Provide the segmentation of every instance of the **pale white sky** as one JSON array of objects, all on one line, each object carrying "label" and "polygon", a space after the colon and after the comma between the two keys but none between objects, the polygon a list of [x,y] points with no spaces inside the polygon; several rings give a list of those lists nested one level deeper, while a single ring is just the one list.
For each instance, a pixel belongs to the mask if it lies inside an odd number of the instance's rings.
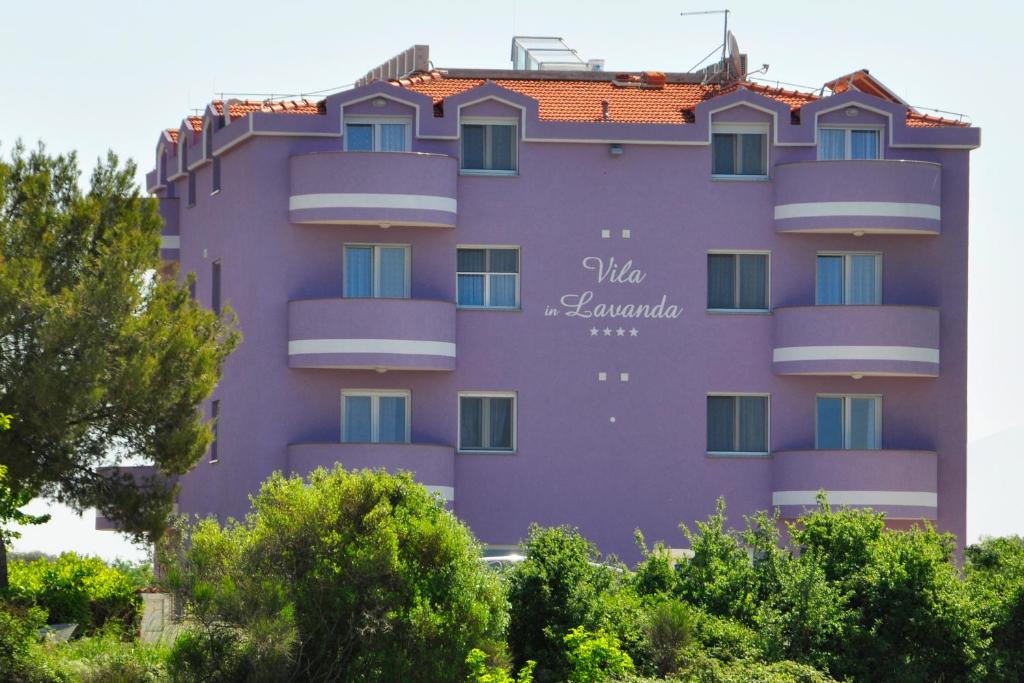
[{"label": "pale white sky", "polygon": [[[608,70],[656,69],[685,72],[720,42],[721,16],[679,17],[680,11],[720,9],[724,4],[684,1],[621,2],[546,0],[412,2],[393,0],[385,5],[299,1],[238,4],[183,0],[170,4],[132,1],[58,2],[6,3],[0,30],[0,152],[16,139],[45,141],[52,151],[77,150],[86,168],[108,149],[140,161],[140,176],[151,167],[157,134],[222,92],[300,93],[348,84],[385,59],[415,43],[428,43],[435,66],[508,68],[512,34],[562,36],[585,58],[604,58]],[[1021,358],[1022,314],[1011,298],[1022,291],[1016,256],[1024,251],[1016,203],[1020,173],[1019,119],[1023,103],[1017,73],[1023,6],[992,1],[928,0],[845,3],[771,3],[729,0],[730,24],[753,69],[768,62],[770,78],[817,87],[836,76],[864,67],[912,104],[968,114],[983,129],[982,148],[972,153],[969,409],[969,536],[1024,532],[1024,517],[1015,503],[1024,475],[1024,420],[1015,400],[1024,372]],[[91,531],[92,513],[81,519],[57,509],[53,523],[27,532],[15,549],[75,549],[107,556],[137,556],[115,533]]]}]

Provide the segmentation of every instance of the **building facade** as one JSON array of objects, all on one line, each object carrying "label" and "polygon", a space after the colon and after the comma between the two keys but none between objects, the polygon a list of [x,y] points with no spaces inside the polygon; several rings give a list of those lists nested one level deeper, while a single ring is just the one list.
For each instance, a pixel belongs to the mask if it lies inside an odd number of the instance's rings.
[{"label": "building facade", "polygon": [[893,526],[924,519],[963,538],[965,533],[968,209],[969,151],[979,145],[979,129],[916,112],[863,70],[810,93],[767,87],[734,75],[416,69],[379,77],[317,102],[217,101],[160,136],[148,184],[165,218],[162,257],[196,276],[194,296],[214,309],[230,305],[245,336],[206,409],[217,425],[210,456],[181,480],[180,512],[242,517],[261,482],[274,470],[305,475],[317,467],[405,469],[442,496],[483,542],[498,548],[517,544],[531,523],[576,525],[605,551],[635,558],[634,528],[674,546],[685,545],[677,525],[706,517],[724,495],[732,517],[778,507],[785,519],[800,513],[823,488],[832,502],[885,510]]}]

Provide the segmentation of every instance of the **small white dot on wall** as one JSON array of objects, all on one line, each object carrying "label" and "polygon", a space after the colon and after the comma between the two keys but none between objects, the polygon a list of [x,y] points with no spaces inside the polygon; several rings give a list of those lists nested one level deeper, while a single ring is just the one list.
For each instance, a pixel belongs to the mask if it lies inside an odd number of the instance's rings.
[{"label": "small white dot on wall", "polygon": [[602,381],[602,382],[607,380],[607,373],[605,372],[599,372],[598,375],[598,381]]},{"label": "small white dot on wall", "polygon": [[623,229],[622,232],[622,238],[625,239],[630,239],[631,237],[631,230],[629,229]]},{"label": "small white dot on wall", "polygon": [[623,372],[624,373],[620,373],[620,381],[623,382],[628,382],[629,380],[629,373]]},{"label": "small white dot on wall", "polygon": [[610,239],[611,233],[612,232],[608,229],[602,229],[601,231],[601,235],[602,239]]},{"label": "small white dot on wall", "polygon": [[611,423],[615,423],[616,422],[616,418],[613,416],[609,418],[609,422]]}]

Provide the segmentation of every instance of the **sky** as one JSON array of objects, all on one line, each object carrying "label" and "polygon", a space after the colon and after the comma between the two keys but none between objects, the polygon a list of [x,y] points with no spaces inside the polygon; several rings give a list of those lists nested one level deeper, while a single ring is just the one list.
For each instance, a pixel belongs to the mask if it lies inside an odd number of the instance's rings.
[{"label": "sky", "polygon": [[[108,150],[139,162],[139,182],[152,167],[157,135],[222,93],[298,94],[343,89],[378,64],[413,44],[428,44],[434,66],[508,68],[512,35],[560,35],[585,58],[605,58],[607,70],[687,71],[721,42],[722,15],[681,17],[679,12],[724,9],[725,3],[535,0],[419,2],[392,0],[385,5],[299,0],[239,4],[179,0],[173,4],[103,0],[90,2],[39,0],[31,3],[5,3],[0,21],[0,153],[6,154],[14,140],[44,141],[51,152],[77,151],[86,170]],[[968,541],[983,535],[1024,534],[1024,517],[1017,504],[1024,471],[1024,417],[1015,402],[1024,373],[1021,357],[1022,314],[1011,298],[1022,291],[1016,259],[1024,248],[1018,208],[1021,144],[1016,136],[1023,100],[1016,70],[1024,5],[1011,2],[927,0],[845,3],[729,1],[729,24],[752,70],[768,63],[766,78],[815,88],[837,76],[864,67],[912,105],[962,113],[982,129],[982,147],[972,153],[969,307],[968,466]],[[54,521],[27,531],[15,550],[68,550],[137,559],[145,555],[112,532],[93,532],[93,512],[81,516],[36,500],[31,511],[51,510]]]}]

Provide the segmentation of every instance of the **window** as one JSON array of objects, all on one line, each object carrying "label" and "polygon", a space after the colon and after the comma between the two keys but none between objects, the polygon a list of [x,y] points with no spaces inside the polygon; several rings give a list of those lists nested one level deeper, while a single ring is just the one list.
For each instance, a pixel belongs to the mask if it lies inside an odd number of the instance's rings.
[{"label": "window", "polygon": [[363,119],[351,118],[346,121],[344,141],[345,151],[379,152],[408,152],[411,144],[410,135],[411,126],[408,119],[404,118],[373,117]]},{"label": "window", "polygon": [[217,194],[221,189],[221,161],[220,157],[213,157],[212,162],[212,181],[211,194]]},{"label": "window", "polygon": [[708,295],[707,308],[711,310],[769,310],[769,255],[765,253],[709,253],[707,260],[708,284]]},{"label": "window", "polygon": [[459,451],[489,451],[510,452],[515,450],[515,427],[516,423],[514,394],[488,394],[464,393],[459,395]]},{"label": "window", "polygon": [[344,249],[344,280],[343,293],[344,297],[405,298],[410,297],[409,276],[410,261],[408,245],[346,245]]},{"label": "window", "polygon": [[839,253],[837,254],[818,254],[816,261],[816,305],[881,305],[881,255],[868,253]]},{"label": "window", "polygon": [[712,453],[735,453],[768,454],[768,395],[707,395],[707,452]]},{"label": "window", "polygon": [[515,308],[519,307],[519,250],[515,248],[458,248],[457,253],[457,305],[464,307]]},{"label": "window", "polygon": [[500,174],[513,174],[517,171],[516,156],[517,128],[515,123],[475,123],[464,123],[461,128],[462,138],[461,170],[465,171]]},{"label": "window", "polygon": [[762,177],[767,176],[768,142],[768,129],[763,126],[737,125],[722,124],[714,126],[712,138],[713,176],[747,176]]},{"label": "window", "polygon": [[187,202],[189,207],[195,206],[196,200],[196,180],[194,172],[188,172],[187,177]]},{"label": "window", "polygon": [[410,402],[409,391],[386,391],[354,390],[342,392],[342,441],[356,443],[409,443],[409,410]]},{"label": "window", "polygon": [[219,416],[220,412],[219,405],[219,400],[215,400],[211,402],[212,439],[209,454],[209,462],[213,463],[219,461],[218,441],[219,439]]},{"label": "window", "polygon": [[219,316],[221,312],[221,261],[217,260],[212,263],[211,290],[211,309]]},{"label": "window", "polygon": [[818,129],[818,160],[866,160],[877,159],[881,157],[881,129],[861,129],[853,128],[823,127]]},{"label": "window", "polygon": [[842,395],[840,396],[818,396],[816,414],[816,449],[880,449],[881,431],[881,396],[864,396]]}]

